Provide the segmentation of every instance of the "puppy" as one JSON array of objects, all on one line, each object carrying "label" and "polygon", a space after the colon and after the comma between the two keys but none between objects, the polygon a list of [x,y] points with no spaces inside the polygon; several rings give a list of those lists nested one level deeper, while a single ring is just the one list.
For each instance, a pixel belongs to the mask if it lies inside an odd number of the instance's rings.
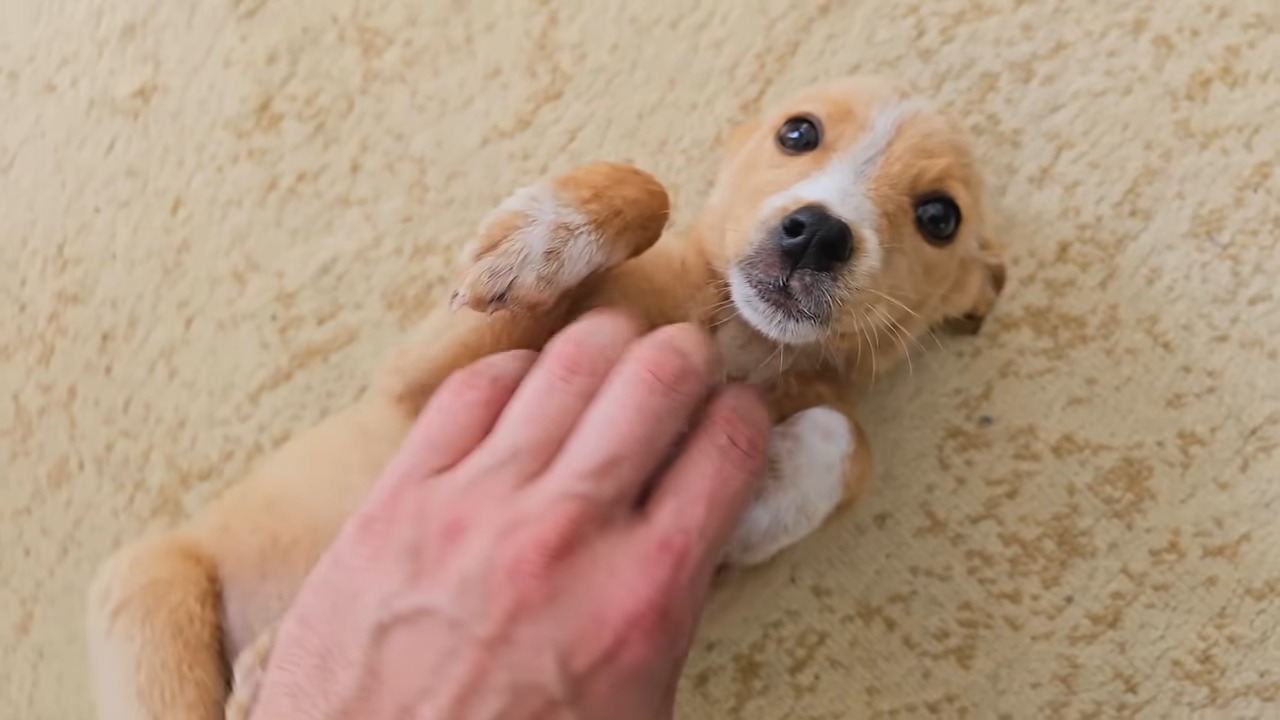
[{"label": "puppy", "polygon": [[[396,449],[414,416],[449,373],[491,352],[539,347],[576,316],[598,306],[627,306],[651,326],[691,320],[708,328],[722,351],[725,380],[754,383],[765,389],[775,424],[770,441],[770,469],[732,540],[726,559],[736,565],[758,564],[817,529],[837,507],[856,498],[870,477],[871,457],[852,410],[858,386],[893,365],[921,333],[953,323],[976,331],[1005,283],[1002,252],[989,233],[981,180],[968,142],[944,116],[888,79],[861,76],[810,88],[734,131],[706,205],[686,234],[664,236],[669,198],[657,180],[633,167],[608,163],[590,164],[519,190],[486,217],[466,259],[451,305],[427,317],[387,359],[360,399],[292,439],[191,520],[170,532],[138,540],[108,558],[91,584],[88,612],[89,650],[99,717],[111,720],[203,720],[247,712],[254,670],[265,662],[271,628],[309,571]],[[246,687],[228,706],[229,664],[249,647],[237,673]]]}]

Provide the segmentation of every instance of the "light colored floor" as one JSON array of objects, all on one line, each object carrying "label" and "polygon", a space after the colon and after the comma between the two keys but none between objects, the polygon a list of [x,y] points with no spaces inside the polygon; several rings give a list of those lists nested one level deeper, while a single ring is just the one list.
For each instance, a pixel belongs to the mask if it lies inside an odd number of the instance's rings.
[{"label": "light colored floor", "polygon": [[946,343],[876,387],[865,415],[878,455],[879,481],[867,504],[771,566],[726,588],[713,606],[681,696],[682,717],[765,719],[911,717],[1253,716],[1280,714],[1280,24],[1275,0],[1153,0],[826,2],[271,0],[99,3],[9,0],[0,23],[0,573],[0,716],[29,719],[86,717],[80,611],[86,575],[113,544],[199,504],[285,436],[349,397],[393,335],[435,300],[445,262],[491,204],[540,172],[595,158],[633,159],[669,182],[686,222],[706,187],[727,125],[799,84],[857,70],[893,72],[959,112],[978,137],[1012,254],[1011,284],[984,337]]}]

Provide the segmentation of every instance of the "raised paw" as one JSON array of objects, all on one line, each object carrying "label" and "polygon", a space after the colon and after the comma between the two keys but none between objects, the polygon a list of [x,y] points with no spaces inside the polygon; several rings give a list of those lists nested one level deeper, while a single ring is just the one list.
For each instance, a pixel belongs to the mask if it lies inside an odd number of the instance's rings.
[{"label": "raised paw", "polygon": [[453,308],[467,307],[484,313],[513,308],[536,310],[548,307],[592,272],[601,268],[603,260],[599,237],[585,216],[558,196],[553,185],[545,182],[518,190],[490,214],[482,224],[477,241],[467,249],[464,262],[469,266],[452,299]]},{"label": "raised paw", "polygon": [[475,242],[468,247],[464,256],[465,271],[450,301],[454,309],[466,307],[486,314],[505,309],[536,311],[548,308],[592,274],[614,266],[643,251],[657,239],[665,225],[668,209],[666,191],[651,176],[633,167],[612,163],[595,163],[518,190],[484,219]]},{"label": "raised paw", "polygon": [[848,470],[856,447],[856,436],[846,416],[831,408],[815,407],[795,414],[771,430],[769,440],[769,471],[736,528],[724,560],[730,566],[747,566],[762,563],[819,528],[844,497]]}]

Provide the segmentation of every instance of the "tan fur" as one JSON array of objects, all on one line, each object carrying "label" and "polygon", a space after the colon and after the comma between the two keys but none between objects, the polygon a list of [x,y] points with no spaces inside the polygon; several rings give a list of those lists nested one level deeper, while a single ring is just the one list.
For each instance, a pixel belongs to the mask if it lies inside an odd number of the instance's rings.
[{"label": "tan fur", "polygon": [[[743,219],[754,217],[766,198],[814,173],[828,157],[861,137],[876,108],[905,97],[903,91],[885,80],[861,77],[813,88],[734,132],[712,194],[687,235],[664,234],[669,200],[661,185],[642,170],[609,163],[595,163],[543,181],[494,211],[469,250],[455,297],[456,312],[443,307],[425,319],[376,371],[368,388],[356,402],[291,440],[187,524],[119,551],[100,571],[92,586],[87,617],[99,715],[110,720],[221,718],[227,697],[229,659],[253,646],[236,671],[243,683],[266,660],[268,640],[260,637],[286,609],[302,580],[395,450],[411,420],[449,373],[491,352],[541,346],[576,315],[603,304],[631,307],[651,326],[690,320],[709,326],[723,351],[726,378],[756,382],[767,388],[772,414],[778,422],[806,408],[829,405],[846,416],[858,438],[844,478],[845,500],[856,498],[869,481],[871,462],[865,436],[853,418],[857,384],[888,368],[906,347],[904,339],[955,318],[977,322],[989,311],[1004,281],[1000,248],[988,237],[981,185],[967,144],[941,116],[929,112],[908,117],[868,185],[885,249],[882,267],[867,284],[849,288],[845,311],[834,316],[822,343],[782,349],[756,332],[728,306],[724,275],[728,266],[761,239]],[[960,238],[945,250],[929,246],[915,234],[909,201],[913,194],[940,188],[952,193],[966,210]],[[773,147],[776,126],[798,111],[821,116],[827,132],[824,148],[807,157],[782,155]],[[230,704],[234,717],[247,714],[245,695]],[[567,282],[584,261],[591,265],[583,279]],[[546,232],[530,241],[531,222]]]}]

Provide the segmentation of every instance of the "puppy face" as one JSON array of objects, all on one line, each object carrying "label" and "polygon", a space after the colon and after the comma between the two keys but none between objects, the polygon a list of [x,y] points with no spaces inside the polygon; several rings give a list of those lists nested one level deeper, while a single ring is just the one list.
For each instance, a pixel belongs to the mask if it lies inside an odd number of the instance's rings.
[{"label": "puppy face", "polygon": [[972,327],[980,323],[1003,285],[1003,266],[999,250],[987,234],[981,182],[969,147],[956,128],[922,101],[880,78],[853,78],[809,89],[734,133],[708,206],[716,229],[709,232],[709,254],[725,274],[735,311],[756,331],[775,342],[791,345],[821,344],[828,351],[906,332],[913,334],[947,320],[965,318]]}]

